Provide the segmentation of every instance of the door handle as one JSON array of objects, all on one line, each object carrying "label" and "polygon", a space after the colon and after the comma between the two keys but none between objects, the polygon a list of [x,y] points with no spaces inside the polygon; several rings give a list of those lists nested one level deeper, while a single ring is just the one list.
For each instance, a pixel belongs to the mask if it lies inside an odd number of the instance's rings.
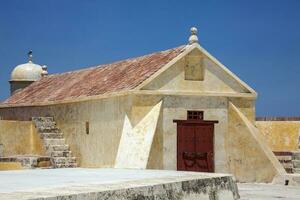
[{"label": "door handle", "polygon": [[205,152],[199,152],[195,153],[196,160],[197,159],[206,159],[207,157],[207,153]]},{"label": "door handle", "polygon": [[196,153],[194,152],[183,152],[183,158],[187,160],[195,160],[196,156]]}]

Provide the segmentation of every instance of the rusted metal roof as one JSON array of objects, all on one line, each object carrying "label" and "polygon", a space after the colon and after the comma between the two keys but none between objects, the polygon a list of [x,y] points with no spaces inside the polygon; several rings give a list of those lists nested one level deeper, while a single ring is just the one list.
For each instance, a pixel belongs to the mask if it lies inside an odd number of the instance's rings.
[{"label": "rusted metal roof", "polygon": [[45,104],[58,101],[67,100],[71,100],[83,97],[88,97],[113,93],[131,90],[135,88],[178,55],[183,51],[184,46],[179,47],[163,51],[154,53],[139,57],[127,59],[109,64],[100,65],[93,67],[80,70],[57,74],[50,75],[42,78],[19,92],[16,93],[3,102],[3,104],[7,104],[16,105],[20,104],[25,105]]}]

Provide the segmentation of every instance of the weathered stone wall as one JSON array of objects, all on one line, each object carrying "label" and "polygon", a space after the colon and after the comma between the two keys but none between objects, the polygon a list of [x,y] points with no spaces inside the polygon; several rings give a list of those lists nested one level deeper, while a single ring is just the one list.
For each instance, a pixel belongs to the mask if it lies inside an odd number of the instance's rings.
[{"label": "weathered stone wall", "polygon": [[115,167],[118,168],[144,169],[146,169],[149,160],[150,152],[152,146],[155,133],[161,111],[162,100],[153,107],[153,108],[133,127],[127,115],[125,117],[122,133],[121,139],[119,144],[117,157],[115,163]]},{"label": "weathered stone wall", "polygon": [[0,171],[15,170],[19,170],[24,169],[21,163],[22,162],[0,162]]},{"label": "weathered stone wall", "polygon": [[250,122],[254,124],[255,122],[255,100],[251,99],[243,98],[229,98],[229,101],[233,103],[247,118]]},{"label": "weathered stone wall", "polygon": [[265,138],[272,151],[298,151],[299,147],[300,125],[300,121],[256,121],[256,125]]},{"label": "weathered stone wall", "polygon": [[18,121],[0,120],[0,144],[2,144],[2,151],[3,151],[1,156],[6,157],[8,156],[30,154],[33,155],[46,155],[43,149],[42,142],[33,125],[31,121]]},{"label": "weathered stone wall", "polygon": [[279,175],[285,174],[285,171],[265,141],[262,135],[259,131],[245,115],[235,105],[230,102],[229,105],[229,127],[228,131],[226,135],[227,141],[226,146],[228,157],[228,162],[231,174],[232,172],[239,182],[271,182],[274,176]]},{"label": "weathered stone wall", "polygon": [[[215,145],[214,143],[215,172],[229,172],[228,165],[228,161],[226,145],[227,140],[226,135],[228,131],[228,98],[224,97],[202,97],[180,96],[163,96],[155,95],[144,96],[137,96],[133,99],[132,116],[132,122],[138,122],[138,119],[142,118],[155,104],[161,100],[163,101],[162,114],[159,120],[152,147],[148,165],[149,168],[158,168],[177,170],[177,134],[176,123],[173,122],[174,119],[187,119],[187,110],[200,110],[204,111],[204,116],[205,120],[219,120],[215,126],[214,139]],[[237,98],[239,99],[229,98],[234,100],[245,116],[249,117],[249,121],[253,121],[255,114],[255,112],[253,100],[243,99]]]},{"label": "weathered stone wall", "polygon": [[[104,99],[97,101],[93,101],[63,105],[52,106],[51,112],[65,136],[66,143],[70,145],[70,149],[78,159],[79,166],[86,167],[113,167],[115,160],[121,135],[125,116],[125,112],[130,114],[130,98],[115,97],[117,98]],[[89,134],[86,134],[85,123],[89,121]]]},{"label": "weathered stone wall", "polygon": [[[144,90],[169,91],[174,91],[175,89],[178,91],[186,91],[209,92],[220,92],[227,93],[225,92],[234,93],[245,93],[249,92],[239,83],[229,75],[221,68],[214,62],[203,54],[197,49],[195,49],[186,56],[181,59],[174,65],[163,72],[151,82],[142,88]],[[191,81],[185,79],[185,68],[191,62],[190,58],[201,60],[201,68],[199,69],[196,68],[194,72],[195,73],[202,68],[204,68],[204,81]]]},{"label": "weathered stone wall", "polygon": [[214,139],[214,156],[215,164],[214,162],[216,172],[228,172],[225,148],[225,139],[224,137],[227,130],[227,98],[218,97],[220,98],[212,97],[200,97],[196,98],[188,97],[170,97],[165,98],[164,102],[163,113],[163,125],[164,157],[164,169],[172,169],[176,170],[177,166],[177,128],[176,123],[173,122],[174,119],[179,119],[183,120],[187,119],[187,110],[200,110],[204,111],[204,120],[216,120],[219,122],[215,124]]},{"label": "weathered stone wall", "polygon": [[33,83],[35,81],[10,81],[10,89],[11,95],[23,89]]},{"label": "weathered stone wall", "polygon": [[[219,120],[215,126],[214,139],[215,153],[214,157],[215,161],[215,172],[229,172],[228,165],[228,159],[226,145],[227,140],[226,135],[228,128],[228,97],[222,97],[169,96],[155,95],[135,95],[130,96],[117,97],[77,103],[65,104],[41,107],[26,107],[13,109],[13,112],[1,111],[2,116],[21,119],[30,119],[31,116],[54,116],[59,128],[63,131],[66,143],[70,145],[71,150],[77,158],[80,167],[113,167],[115,161],[126,113],[133,127],[162,99],[162,112],[159,118],[151,150],[147,168],[156,169],[169,169],[176,170],[177,166],[177,134],[176,123],[173,122],[174,119],[187,119],[187,110],[203,110],[205,120]],[[254,115],[253,100],[230,98],[237,102],[238,106],[245,115],[252,119]],[[88,120],[89,124],[89,134],[86,135],[85,124]]]},{"label": "weathered stone wall", "polygon": [[[122,128],[125,112],[127,101],[117,97],[118,98],[104,99],[97,101],[93,101],[47,106],[9,108],[0,110],[0,115],[4,116],[4,118],[20,120],[28,120],[35,116],[53,116],[58,126],[62,131],[66,140],[66,143],[69,144],[71,150],[77,159],[79,166],[86,167],[113,167],[115,158],[117,151]],[[86,134],[86,129],[85,125],[89,121],[89,134]]]}]

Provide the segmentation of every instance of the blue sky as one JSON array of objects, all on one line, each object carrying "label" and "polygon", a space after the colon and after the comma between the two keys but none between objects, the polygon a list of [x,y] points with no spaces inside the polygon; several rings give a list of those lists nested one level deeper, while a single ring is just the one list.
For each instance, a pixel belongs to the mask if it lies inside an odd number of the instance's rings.
[{"label": "blue sky", "polygon": [[134,1],[94,0],[83,1],[69,0],[23,0],[0,1],[0,100],[4,100],[9,94],[9,86],[8,82],[11,70],[18,64],[27,62],[26,54],[30,48],[34,53],[34,62],[47,65],[50,73],[57,73],[77,69],[95,64],[108,63],[113,61],[145,54],[178,46],[187,43],[190,26],[198,26],[198,35],[201,45],[259,93],[256,109],[258,116],[300,116],[300,11],[300,0],[266,0],[206,1],[202,0],[188,1],[176,1],[158,0],[144,1],[138,0]]}]

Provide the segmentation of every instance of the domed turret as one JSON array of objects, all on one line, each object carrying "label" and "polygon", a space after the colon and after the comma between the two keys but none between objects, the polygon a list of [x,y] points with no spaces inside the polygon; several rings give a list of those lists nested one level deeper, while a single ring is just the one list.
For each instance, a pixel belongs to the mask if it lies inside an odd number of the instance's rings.
[{"label": "domed turret", "polygon": [[11,74],[11,81],[35,81],[42,77],[41,76],[41,75],[43,71],[42,67],[40,65],[32,63],[33,62],[27,62],[29,63],[22,64],[15,67]]},{"label": "domed turret", "polygon": [[41,78],[43,73],[43,69],[42,66],[33,63],[32,60],[32,51],[29,51],[28,55],[29,59],[28,63],[22,64],[19,65],[15,67],[11,74],[11,80],[9,81],[11,86],[11,94],[15,93],[15,92],[20,90],[26,87],[32,83],[33,82]]}]

